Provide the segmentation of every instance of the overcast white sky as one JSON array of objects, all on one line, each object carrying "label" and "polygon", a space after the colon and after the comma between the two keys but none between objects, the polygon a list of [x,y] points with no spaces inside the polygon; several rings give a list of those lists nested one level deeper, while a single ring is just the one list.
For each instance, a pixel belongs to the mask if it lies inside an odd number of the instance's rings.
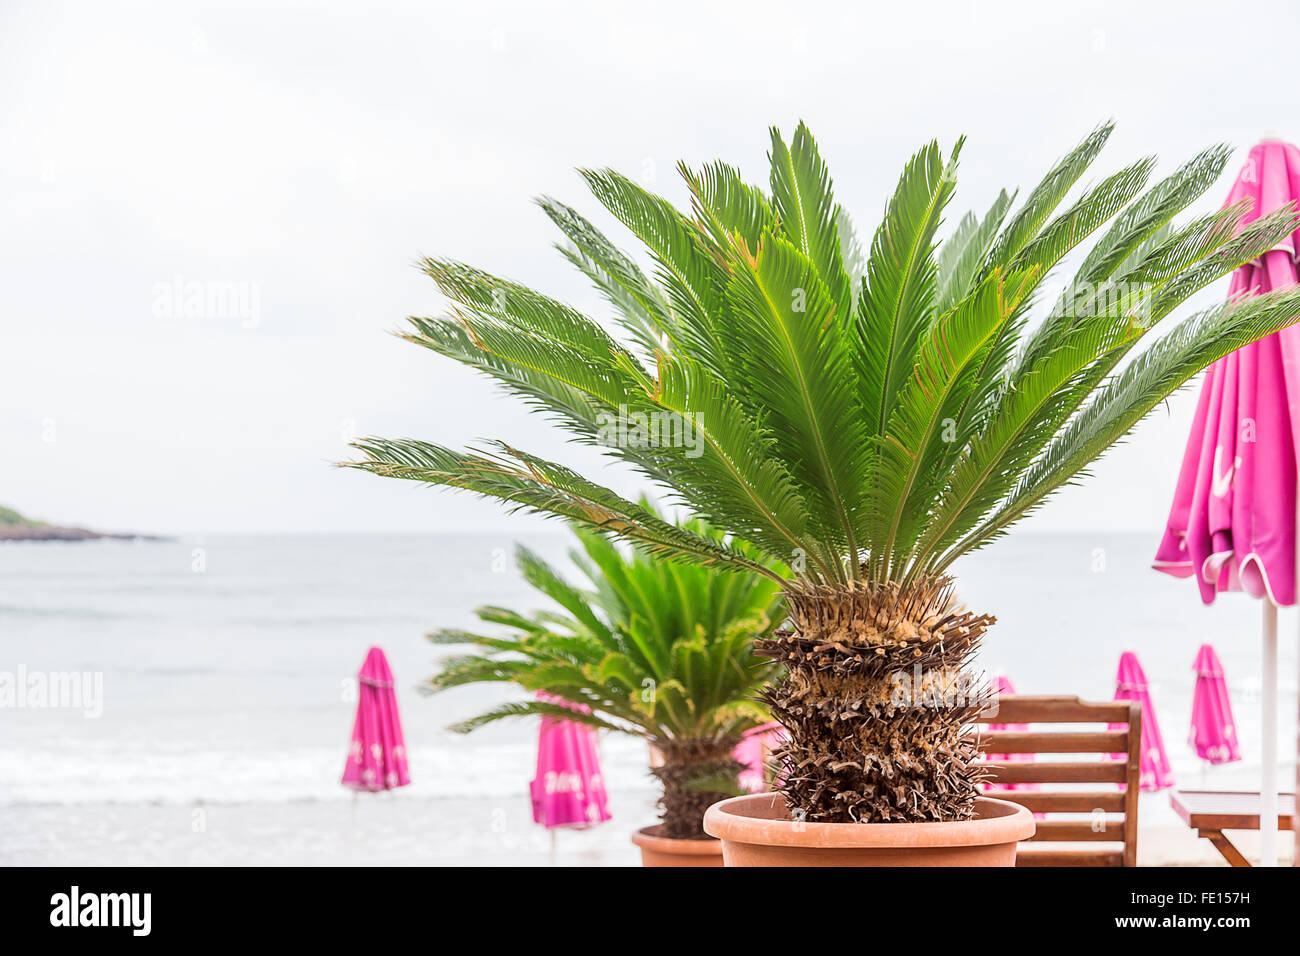
[{"label": "overcast white sky", "polygon": [[[1031,185],[1056,157],[1107,116],[1119,122],[1096,178],[1147,152],[1159,153],[1163,172],[1215,140],[1238,146],[1233,168],[1205,201],[1217,207],[1247,149],[1267,131],[1297,137],[1296,16],[1285,4],[1251,3],[1246,18],[1225,3],[780,3],[405,4],[207,3],[4,3],[0,28],[0,501],[47,520],[134,531],[409,531],[528,526],[484,501],[327,467],[344,456],[347,433],[421,437],[455,445],[487,435],[575,463],[596,461],[459,365],[385,335],[407,314],[437,314],[441,304],[432,284],[410,266],[417,254],[451,255],[598,311],[602,306],[550,247],[552,228],[529,198],[547,192],[595,213],[573,167],[613,165],[680,200],[673,163],[724,157],[764,182],[767,127],[808,120],[832,168],[838,194],[868,239],[905,159],[923,140],[968,134],[954,212],[985,206],[999,186]],[[1040,530],[1162,527],[1194,397],[1186,393],[1099,468],[1090,486],[1069,492],[1033,521]],[[175,283],[236,284],[257,297],[243,316],[189,318],[159,291]],[[625,492],[638,482],[605,476]]]}]

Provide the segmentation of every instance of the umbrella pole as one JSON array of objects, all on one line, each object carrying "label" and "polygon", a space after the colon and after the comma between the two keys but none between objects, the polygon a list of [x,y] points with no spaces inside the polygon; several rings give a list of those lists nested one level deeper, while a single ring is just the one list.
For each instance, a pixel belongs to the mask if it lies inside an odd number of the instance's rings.
[{"label": "umbrella pole", "polygon": [[353,852],[354,848],[357,810],[359,792],[353,788],[349,811],[349,819],[345,851],[346,864],[351,865],[353,861]]},{"label": "umbrella pole", "polygon": [[1261,866],[1275,867],[1277,862],[1277,608],[1267,597],[1263,602],[1262,683],[1262,747],[1260,832],[1261,836]]}]

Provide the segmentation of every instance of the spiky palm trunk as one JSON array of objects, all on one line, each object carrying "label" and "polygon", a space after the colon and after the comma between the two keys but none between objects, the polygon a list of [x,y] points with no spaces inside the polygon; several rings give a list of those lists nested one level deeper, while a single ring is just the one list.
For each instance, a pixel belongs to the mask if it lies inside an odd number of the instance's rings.
[{"label": "spiky palm trunk", "polygon": [[761,652],[786,664],[787,678],[764,693],[773,713],[789,732],[788,742],[776,752],[779,787],[796,819],[818,822],[952,821],[972,816],[981,772],[973,764],[978,747],[967,726],[984,705],[986,688],[975,685],[963,669],[994,617],[968,612],[954,604],[950,580],[938,577],[911,587],[863,585],[850,589],[822,587],[791,590],[787,599],[794,628],[758,645]]},{"label": "spiky palm trunk", "polygon": [[704,813],[713,803],[736,795],[738,776],[743,767],[732,755],[739,738],[728,738],[720,740],[654,740],[654,746],[662,753],[663,763],[650,771],[662,783],[663,793],[660,802],[664,835],[676,839],[708,839],[702,825]]}]

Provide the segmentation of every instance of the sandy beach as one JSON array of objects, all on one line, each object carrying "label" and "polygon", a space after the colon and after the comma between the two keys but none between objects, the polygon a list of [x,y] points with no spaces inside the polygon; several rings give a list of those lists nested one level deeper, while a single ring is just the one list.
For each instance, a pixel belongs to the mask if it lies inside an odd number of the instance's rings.
[{"label": "sandy beach", "polygon": [[653,821],[653,793],[622,794],[615,808],[616,820],[586,831],[561,830],[552,835],[532,822],[528,799],[467,798],[405,799],[384,795],[326,802],[227,804],[203,806],[120,804],[71,807],[9,807],[0,816],[0,862],[9,865],[145,866],[158,865],[233,866],[428,866],[637,866],[640,858],[628,838],[633,829]]},{"label": "sandy beach", "polygon": [[[654,820],[654,793],[648,791],[619,793],[613,805],[614,819],[593,829],[548,832],[533,824],[526,798],[456,798],[416,799],[382,796],[324,802],[223,804],[196,806],[144,804],[95,804],[73,807],[35,806],[7,807],[0,816],[0,862],[9,865],[145,866],[158,865],[251,866],[282,865],[307,866],[638,866],[640,858],[628,839],[634,830]],[[1227,866],[1212,845],[1189,832],[1169,809],[1167,794],[1144,794],[1140,806],[1139,866]],[[1239,832],[1233,839],[1248,858],[1258,859],[1258,835]],[[1290,863],[1293,842],[1282,839],[1283,863]]]}]

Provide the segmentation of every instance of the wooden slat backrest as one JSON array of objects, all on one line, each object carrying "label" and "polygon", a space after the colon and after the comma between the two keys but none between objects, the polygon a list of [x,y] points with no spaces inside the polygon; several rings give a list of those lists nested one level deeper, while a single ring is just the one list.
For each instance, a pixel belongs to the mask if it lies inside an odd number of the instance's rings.
[{"label": "wooden slat backrest", "polygon": [[[1090,819],[1039,819],[1033,842],[1112,843],[1114,848],[1093,845],[1086,848],[1022,848],[1016,860],[1019,866],[1136,866],[1141,724],[1140,707],[1136,702],[1122,701],[1091,703],[1072,696],[1016,696],[1000,696],[997,711],[979,718],[980,724],[1030,724],[1029,731],[981,731],[980,746],[985,754],[1072,754],[1069,760],[1009,761],[988,765],[990,782],[1036,784],[1033,790],[994,791],[990,795],[1024,805],[1036,813],[1094,813],[1119,814],[1119,820],[1107,816],[1100,831]],[[1054,730],[1052,724],[1123,725],[1123,729],[1112,730],[1105,726],[1086,729]],[[1051,789],[1051,784],[1070,784],[1069,788]],[[1072,755],[1095,755],[1091,759]],[[1123,754],[1120,760],[1110,754]]]}]

